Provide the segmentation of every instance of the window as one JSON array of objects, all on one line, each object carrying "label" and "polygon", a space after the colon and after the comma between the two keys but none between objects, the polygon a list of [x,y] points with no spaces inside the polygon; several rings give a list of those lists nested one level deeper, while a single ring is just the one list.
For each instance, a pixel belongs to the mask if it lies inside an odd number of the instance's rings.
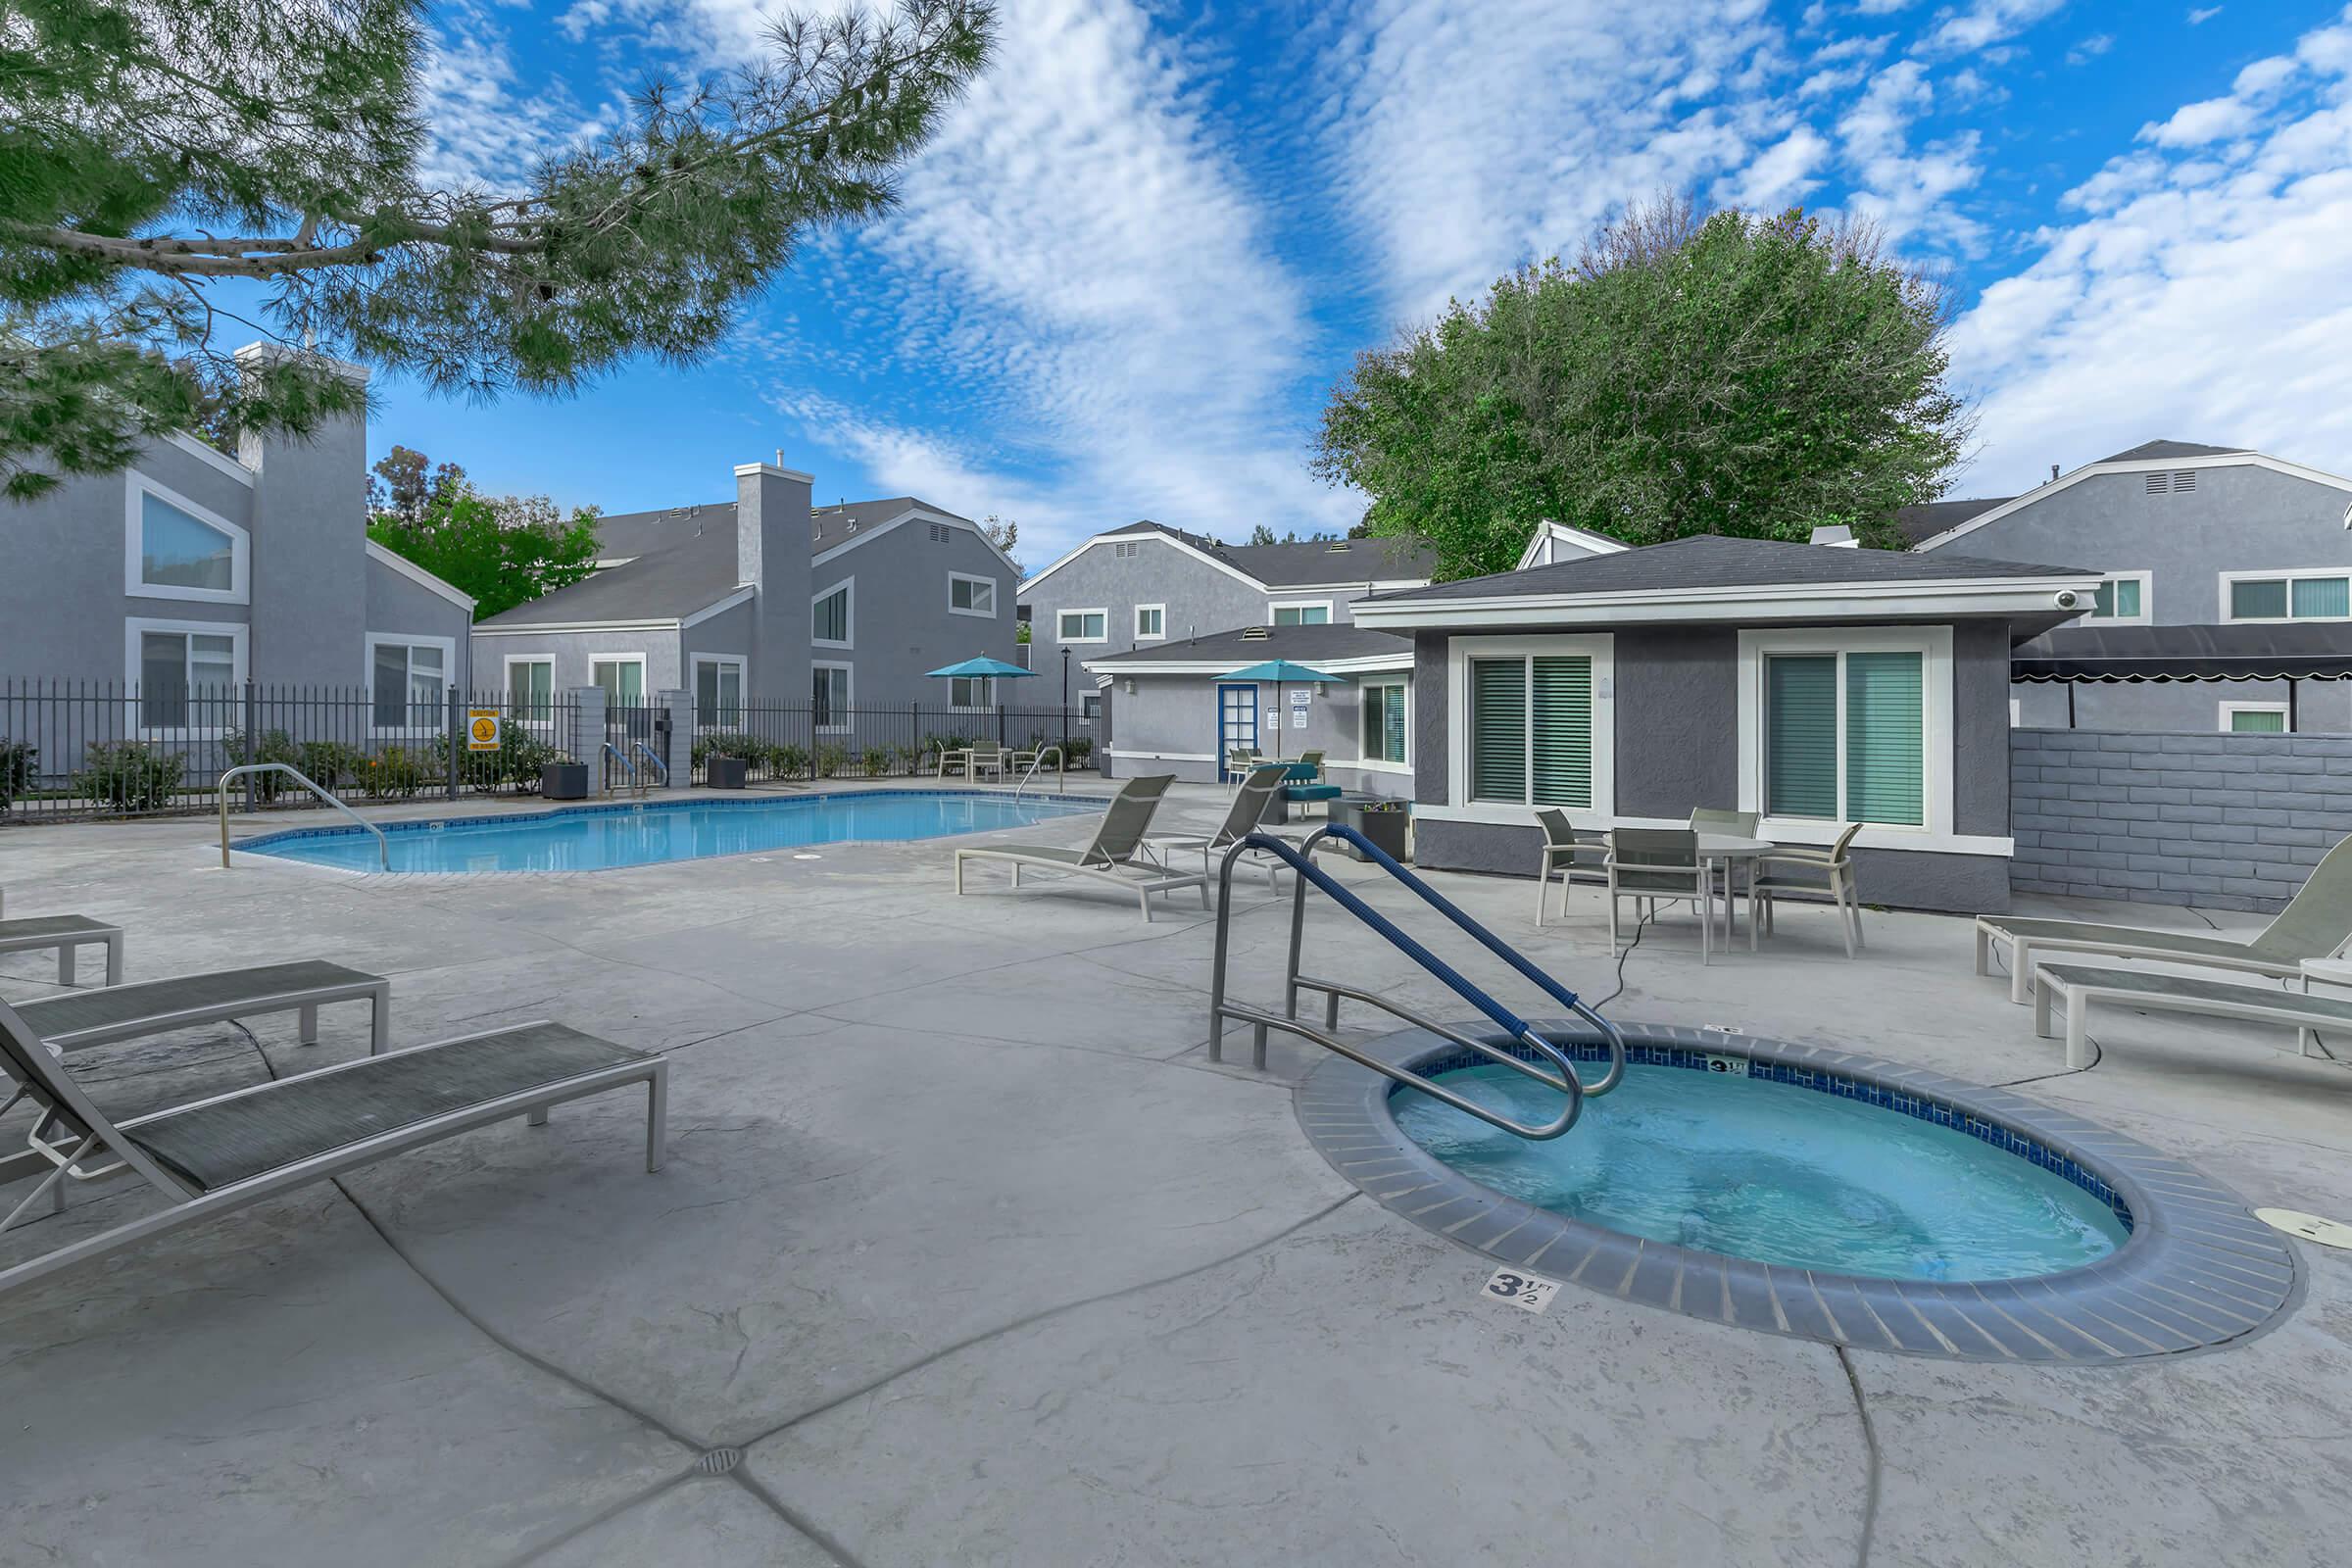
[{"label": "window", "polygon": [[2325,572],[2222,573],[2225,618],[2231,621],[2333,620],[2352,619],[2352,575],[2339,570]]},{"label": "window", "polygon": [[379,731],[439,730],[446,721],[446,690],[453,678],[456,660],[453,639],[372,635],[368,638],[372,725]]},{"label": "window", "polygon": [[695,722],[698,728],[739,728],[743,721],[744,660],[735,658],[698,655],[694,662],[695,689]]},{"label": "window", "polygon": [[1102,700],[1099,693],[1082,694],[1082,706],[1080,723],[1085,726],[1094,725],[1100,713]]},{"label": "window", "polygon": [[1404,765],[1407,760],[1407,728],[1408,681],[1400,678],[1364,683],[1360,695],[1360,758],[1364,763]]},{"label": "window", "polygon": [[1102,609],[1061,611],[1057,617],[1057,636],[1059,641],[1067,643],[1086,642],[1102,642],[1106,640],[1107,612]]},{"label": "window", "polygon": [[950,611],[955,613],[991,618],[995,616],[996,584],[993,578],[966,575],[951,572],[950,577]]},{"label": "window", "polygon": [[2106,578],[2095,593],[2092,606],[2086,618],[2118,623],[2144,624],[2149,623],[2152,574],[2146,571],[2113,573]]},{"label": "window", "polygon": [[1927,659],[1921,650],[1888,650],[1769,655],[1764,659],[1763,808],[1766,815],[1920,827],[1927,825]]},{"label": "window", "polygon": [[837,732],[849,730],[852,719],[852,666],[838,663],[818,663],[812,665],[812,717],[816,730]]},{"label": "window", "polygon": [[2221,730],[2228,733],[2285,733],[2288,729],[2287,706],[2283,703],[2244,703],[2225,702],[2220,705]]},{"label": "window", "polygon": [[553,717],[553,681],[554,665],[552,660],[509,657],[506,663],[510,708],[514,718],[529,722],[550,722]]},{"label": "window", "polygon": [[248,603],[249,542],[245,529],[134,472],[127,481],[125,592],[135,597],[233,603]]},{"label": "window", "polygon": [[1119,541],[1114,544],[1114,554],[1117,559],[1128,559],[1136,557],[1140,550],[1140,543],[1136,541]]},{"label": "window", "polygon": [[1592,808],[1593,804],[1593,659],[1588,655],[1532,655],[1469,660],[1471,801]]},{"label": "window", "polygon": [[951,707],[960,709],[986,709],[994,706],[993,677],[951,677]]},{"label": "window", "polygon": [[139,701],[139,721],[142,728],[217,731],[239,727],[238,689],[244,677],[244,626],[132,619],[126,622],[127,662]]},{"label": "window", "polygon": [[819,646],[850,649],[854,644],[854,578],[812,596],[811,642]]},{"label": "window", "polygon": [[1331,623],[1331,604],[1327,602],[1300,602],[1288,604],[1276,603],[1270,606],[1272,624],[1278,626],[1325,625]]},{"label": "window", "polygon": [[1134,634],[1137,640],[1164,640],[1164,605],[1144,605],[1135,608]]},{"label": "window", "polygon": [[644,662],[642,654],[597,659],[592,662],[592,683],[604,691],[608,707],[643,707],[645,702]]}]

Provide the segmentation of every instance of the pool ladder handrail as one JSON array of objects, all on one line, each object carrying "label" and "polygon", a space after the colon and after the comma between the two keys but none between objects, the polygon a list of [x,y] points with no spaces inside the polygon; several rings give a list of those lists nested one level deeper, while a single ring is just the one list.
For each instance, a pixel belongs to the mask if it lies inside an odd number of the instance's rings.
[{"label": "pool ladder handrail", "polygon": [[[667,787],[669,780],[669,770],[661,757],[641,738],[631,741],[631,751],[642,756],[657,770],[662,786]],[[641,785],[641,793],[652,788],[651,783]]]},{"label": "pool ladder handrail", "polygon": [[[638,769],[625,753],[611,740],[602,743],[602,753],[607,754],[627,772],[631,793],[643,794]],[[609,767],[603,770],[601,793],[608,798],[616,793],[613,773]]]},{"label": "pool ladder handrail", "polygon": [[1058,744],[1040,748],[1032,757],[1029,766],[1014,787],[1012,798],[1016,803],[1022,793],[1042,769],[1045,759],[1049,754],[1054,759],[1056,771],[1056,794],[1066,793],[1066,770],[1063,750]]},{"label": "pool ladder handrail", "polygon": [[378,842],[380,868],[389,872],[388,840],[382,828],[361,816],[347,805],[291,764],[280,762],[257,762],[233,766],[220,774],[217,784],[220,821],[222,869],[231,867],[228,816],[228,784],[232,779],[268,772],[282,772],[292,777],[319,800],[373,835]]},{"label": "pool ladder handrail", "polygon": [[[1624,1038],[1613,1023],[1448,901],[1358,831],[1344,824],[1329,824],[1298,845],[1255,831],[1228,848],[1220,867],[1211,993],[1208,1059],[1220,1062],[1227,1019],[1253,1024],[1252,1067],[1265,1068],[1269,1029],[1297,1035],[1505,1132],[1536,1142],[1559,1137],[1576,1125],[1586,1100],[1605,1095],[1622,1081],[1626,1063]],[[1609,1049],[1609,1070],[1595,1084],[1585,1084],[1562,1050],[1312,862],[1311,856],[1327,839],[1348,843],[1554,1000],[1597,1029]],[[1310,883],[1559,1071],[1557,1077],[1532,1062],[1359,988],[1306,975],[1300,970],[1306,887]],[[1376,1059],[1336,1037],[1339,1004],[1343,997],[1368,1004],[1566,1095],[1568,1103],[1556,1121],[1534,1125],[1514,1121],[1405,1068]],[[1280,1014],[1226,999],[1232,878],[1238,858],[1252,851],[1272,854],[1295,871],[1294,896],[1286,978],[1286,1011]],[[1321,991],[1327,998],[1325,1027],[1320,1029],[1298,1020],[1299,991]]]}]

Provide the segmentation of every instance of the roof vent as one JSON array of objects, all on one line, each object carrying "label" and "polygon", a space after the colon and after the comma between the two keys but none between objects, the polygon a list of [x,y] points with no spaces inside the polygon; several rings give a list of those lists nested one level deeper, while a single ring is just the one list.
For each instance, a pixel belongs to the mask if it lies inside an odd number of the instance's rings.
[{"label": "roof vent", "polygon": [[2173,473],[2173,489],[2175,493],[2185,493],[2194,492],[2197,487],[2197,474],[2195,470],[2180,470]]},{"label": "roof vent", "polygon": [[1250,641],[1259,641],[1268,640],[1269,634],[1264,626],[1250,626],[1243,630],[1241,634],[1241,640]]},{"label": "roof vent", "polygon": [[1332,540],[1326,546],[1326,553],[1336,554],[1348,552],[1350,548],[1348,542],[1345,540]]},{"label": "roof vent", "polygon": [[1858,541],[1849,525],[1822,525],[1812,528],[1809,542],[1817,546],[1839,548],[1858,548]]},{"label": "roof vent", "polygon": [[2170,493],[2172,474],[2165,472],[2149,472],[2145,477],[2145,489],[2147,494],[2155,495]]}]

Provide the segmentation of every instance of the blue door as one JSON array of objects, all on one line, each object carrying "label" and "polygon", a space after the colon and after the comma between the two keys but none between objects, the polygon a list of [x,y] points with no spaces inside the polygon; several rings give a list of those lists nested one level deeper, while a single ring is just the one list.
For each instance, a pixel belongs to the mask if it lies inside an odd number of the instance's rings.
[{"label": "blue door", "polygon": [[1230,769],[1228,763],[1234,747],[1257,747],[1258,687],[1253,683],[1219,684],[1217,691],[1218,718],[1218,778],[1223,782],[1239,776]]}]

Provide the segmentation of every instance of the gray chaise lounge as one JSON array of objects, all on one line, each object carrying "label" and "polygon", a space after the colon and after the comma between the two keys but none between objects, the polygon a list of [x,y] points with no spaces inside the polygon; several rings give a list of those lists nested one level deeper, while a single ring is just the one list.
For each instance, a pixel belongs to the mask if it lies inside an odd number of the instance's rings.
[{"label": "gray chaise lounge", "polygon": [[2115,1002],[2131,1008],[2277,1023],[2294,1027],[2301,1055],[2315,1055],[2315,1030],[2325,1028],[2352,1033],[2352,1000],[2319,997],[2261,986],[2156,972],[2048,963],[2036,965],[2034,1002],[2036,1034],[2051,1038],[2053,1006],[2064,1010],[2067,1065],[2073,1069],[2088,1065],[2087,1015],[2092,1002]]},{"label": "gray chaise lounge", "polygon": [[123,929],[79,915],[52,915],[0,920],[0,954],[54,949],[58,955],[58,980],[63,986],[75,983],[75,951],[81,946],[104,945],[108,987],[120,984],[123,973]]},{"label": "gray chaise lounge", "polygon": [[954,856],[955,889],[958,898],[964,894],[964,868],[967,860],[1005,860],[1012,864],[1011,886],[1018,889],[1023,865],[1061,871],[1102,881],[1136,893],[1145,922],[1152,920],[1150,895],[1190,887],[1200,888],[1203,908],[1208,906],[1207,879],[1204,874],[1178,871],[1153,858],[1145,835],[1159,804],[1173,780],[1173,775],[1152,775],[1128,779],[1108,804],[1092,841],[1082,849],[1014,844],[956,849]]},{"label": "gray chaise lounge", "polygon": [[0,1003],[0,1069],[37,1103],[44,1140],[37,1146],[54,1167],[0,1222],[4,1232],[43,1200],[62,1209],[67,1176],[89,1180],[127,1168],[163,1195],[168,1206],[0,1270],[0,1294],[156,1236],[491,1122],[520,1116],[540,1124],[553,1104],[641,1082],[648,1088],[647,1169],[660,1170],[664,1154],[667,1061],[553,1023],[538,1022],[366,1057],[116,1123],[99,1111],[16,1010]]},{"label": "gray chaise lounge", "polygon": [[[1280,828],[1265,826],[1262,819],[1270,804],[1284,789],[1289,765],[1278,762],[1253,764],[1235,795],[1226,817],[1210,836],[1157,840],[1156,848],[1162,853],[1199,850],[1202,857],[1204,876],[1215,877],[1214,857],[1252,832],[1268,834],[1296,846],[1300,840]],[[1278,876],[1283,862],[1269,856],[1261,858],[1271,889],[1279,889]],[[1264,853],[1252,851],[1253,864]]]},{"label": "gray chaise lounge", "polygon": [[299,1011],[301,1044],[318,1042],[318,1008],[328,1004],[365,1000],[372,1004],[370,1054],[383,1053],[389,1036],[389,980],[319,959],[199,973],[23,1002],[15,1009],[29,1030],[56,1050],[70,1050],[151,1035],[178,1028],[277,1011]]},{"label": "gray chaise lounge", "polygon": [[2011,1001],[2023,1004],[2029,1000],[2039,954],[2073,953],[2142,958],[2282,977],[2295,976],[2305,959],[2332,956],[2352,941],[2352,837],[2338,842],[2315,866],[2298,893],[2260,934],[2246,940],[2089,922],[1982,915],[1975,923],[1975,972],[1989,974],[1991,950],[1996,941],[2010,946]]}]

